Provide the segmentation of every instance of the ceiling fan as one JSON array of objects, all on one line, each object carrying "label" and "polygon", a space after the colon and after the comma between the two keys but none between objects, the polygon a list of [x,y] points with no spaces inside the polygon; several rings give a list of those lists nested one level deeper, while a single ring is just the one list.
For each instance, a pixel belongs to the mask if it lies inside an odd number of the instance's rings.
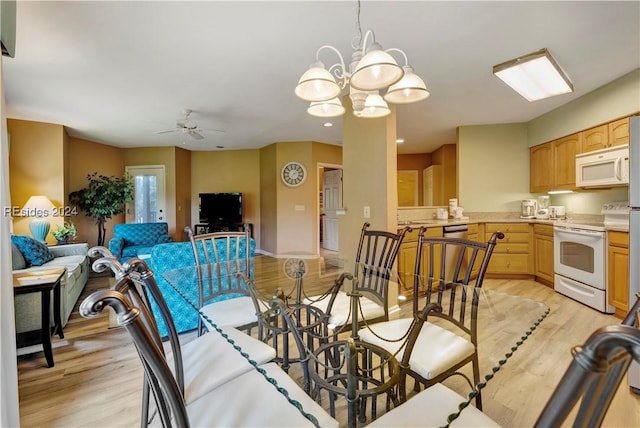
[{"label": "ceiling fan", "polygon": [[184,135],[188,135],[193,138],[197,140],[201,140],[205,137],[202,135],[202,131],[225,132],[221,130],[213,130],[201,129],[195,124],[190,121],[189,117],[192,112],[192,109],[183,109],[183,118],[179,119],[176,123],[176,127],[174,129],[159,131],[155,134],[162,134],[174,132],[180,132]]}]

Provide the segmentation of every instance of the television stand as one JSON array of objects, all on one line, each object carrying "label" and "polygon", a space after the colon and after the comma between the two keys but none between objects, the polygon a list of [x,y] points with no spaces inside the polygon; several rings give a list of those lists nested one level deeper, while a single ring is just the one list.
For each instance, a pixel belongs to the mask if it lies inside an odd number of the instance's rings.
[{"label": "television stand", "polygon": [[[244,223],[202,223],[194,225],[194,231],[195,235],[217,232],[229,232],[244,231]],[[250,235],[253,239],[253,224],[249,223],[248,224],[250,231]]]}]

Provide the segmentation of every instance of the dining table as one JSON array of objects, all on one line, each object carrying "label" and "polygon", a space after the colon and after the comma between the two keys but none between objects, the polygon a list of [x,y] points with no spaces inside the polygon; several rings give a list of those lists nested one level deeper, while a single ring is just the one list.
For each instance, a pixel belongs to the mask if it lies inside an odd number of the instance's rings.
[{"label": "dining table", "polygon": [[[291,335],[295,339],[289,343],[298,345],[295,358],[287,357],[283,361],[282,348],[278,349],[278,362],[287,364],[300,363],[302,370],[293,370],[288,373],[314,398],[344,426],[362,426],[395,406],[402,405],[398,398],[397,389],[399,356],[386,353],[360,340],[357,330],[364,326],[357,318],[357,309],[350,325],[338,334],[326,330],[328,315],[316,310],[305,310],[304,299],[326,293],[341,276],[348,278],[342,285],[348,293],[355,282],[350,280],[359,271],[372,268],[338,256],[331,256],[307,258],[294,256],[285,258],[257,255],[248,260],[243,259],[214,266],[194,266],[165,271],[162,275],[171,287],[201,316],[197,268],[202,275],[232,276],[244,282],[264,309],[260,315],[267,331],[275,325],[279,326],[278,334],[282,339]],[[445,288],[458,290],[456,299],[463,295],[475,296],[478,336],[478,349],[481,380],[476,386],[454,380],[453,387],[465,400],[449,410],[447,420],[442,420],[442,425],[448,425],[500,371],[504,369],[512,355],[525,345],[527,339],[549,313],[549,308],[541,302],[493,289],[475,287],[471,285],[446,284]],[[409,301],[399,303],[390,314],[390,318],[413,317],[413,303]],[[388,271],[389,287],[397,287],[414,273]],[[363,364],[368,366],[367,377],[358,379],[351,370],[359,370]],[[220,327],[208,320],[207,327],[212,333],[222,333]],[[358,305],[359,293],[350,293],[354,305]],[[278,337],[273,334],[260,337],[264,341]],[[305,327],[314,333],[305,339]],[[285,308],[287,321],[279,318]],[[239,358],[247,358],[239,348]],[[353,359],[354,348],[359,356]],[[366,413],[366,403],[372,408]],[[310,319],[301,312],[313,315]],[[429,322],[439,322],[434,317]],[[227,279],[220,278],[220,284]]]}]

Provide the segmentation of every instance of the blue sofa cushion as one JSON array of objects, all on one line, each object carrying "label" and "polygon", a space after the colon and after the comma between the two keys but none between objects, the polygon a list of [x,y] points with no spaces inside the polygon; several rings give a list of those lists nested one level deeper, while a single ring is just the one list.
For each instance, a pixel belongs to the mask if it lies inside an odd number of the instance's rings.
[{"label": "blue sofa cushion", "polygon": [[30,237],[22,235],[11,235],[11,242],[17,247],[29,266],[40,266],[49,261],[53,260],[54,256],[49,250],[46,245]]},{"label": "blue sofa cushion", "polygon": [[26,268],[27,266],[26,262],[22,254],[16,245],[12,243],[11,247],[12,251],[12,270],[17,270]]}]

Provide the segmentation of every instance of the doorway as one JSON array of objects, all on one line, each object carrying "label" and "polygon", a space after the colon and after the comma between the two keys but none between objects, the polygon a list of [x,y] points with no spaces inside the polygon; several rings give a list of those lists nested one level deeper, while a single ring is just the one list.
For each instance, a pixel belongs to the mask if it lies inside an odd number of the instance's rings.
[{"label": "doorway", "polygon": [[165,208],[165,169],[164,165],[154,165],[150,166],[127,166],[125,170],[132,179],[134,184],[134,200],[126,205],[126,223],[145,223],[162,222],[166,221]]},{"label": "doorway", "polygon": [[324,252],[339,252],[339,234],[338,213],[343,207],[342,167],[338,165],[319,164],[318,168],[318,172],[320,187],[318,201],[319,208],[318,235],[319,239],[318,246],[320,254]]}]

